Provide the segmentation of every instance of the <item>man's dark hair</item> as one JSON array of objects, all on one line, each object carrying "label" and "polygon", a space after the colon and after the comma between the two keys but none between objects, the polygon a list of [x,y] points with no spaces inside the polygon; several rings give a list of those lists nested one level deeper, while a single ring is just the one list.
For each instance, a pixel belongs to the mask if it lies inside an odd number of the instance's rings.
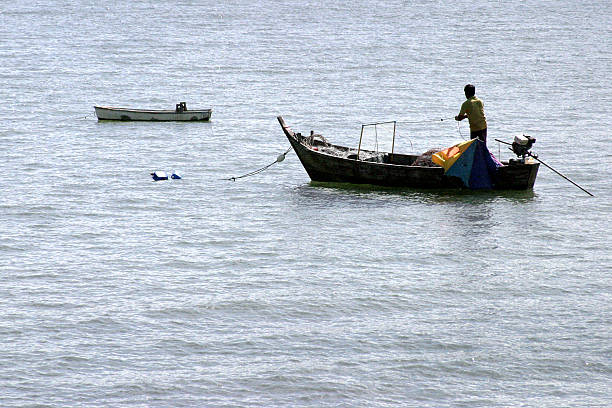
[{"label": "man's dark hair", "polygon": [[471,84],[467,84],[464,88],[465,95],[469,98],[475,95],[475,86]]}]

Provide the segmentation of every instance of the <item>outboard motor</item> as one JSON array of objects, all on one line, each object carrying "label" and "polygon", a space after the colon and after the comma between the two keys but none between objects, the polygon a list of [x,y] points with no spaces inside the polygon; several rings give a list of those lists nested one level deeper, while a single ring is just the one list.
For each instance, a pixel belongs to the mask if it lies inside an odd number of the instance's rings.
[{"label": "outboard motor", "polygon": [[529,151],[534,143],[536,142],[536,139],[530,136],[526,135],[518,135],[520,136],[515,136],[514,140],[512,144],[512,151],[519,157],[524,161],[526,155],[532,156]]}]

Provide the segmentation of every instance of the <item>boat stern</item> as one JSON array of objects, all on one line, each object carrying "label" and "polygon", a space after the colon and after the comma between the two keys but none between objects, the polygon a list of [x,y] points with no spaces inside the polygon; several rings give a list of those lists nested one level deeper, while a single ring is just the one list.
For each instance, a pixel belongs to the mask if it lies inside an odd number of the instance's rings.
[{"label": "boat stern", "polygon": [[495,187],[496,189],[521,190],[526,190],[533,189],[539,168],[539,163],[534,161],[526,163],[511,160],[511,161],[498,168]]}]

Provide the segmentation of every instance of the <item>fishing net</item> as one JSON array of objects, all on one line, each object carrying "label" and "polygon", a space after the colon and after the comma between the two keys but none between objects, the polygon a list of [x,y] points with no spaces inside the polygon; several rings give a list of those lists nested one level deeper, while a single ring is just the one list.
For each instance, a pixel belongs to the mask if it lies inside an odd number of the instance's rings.
[{"label": "fishing net", "polygon": [[438,167],[438,165],[433,162],[432,159],[432,155],[438,152],[443,149],[438,148],[434,148],[427,151],[419,156],[412,165],[414,166],[433,167]]}]

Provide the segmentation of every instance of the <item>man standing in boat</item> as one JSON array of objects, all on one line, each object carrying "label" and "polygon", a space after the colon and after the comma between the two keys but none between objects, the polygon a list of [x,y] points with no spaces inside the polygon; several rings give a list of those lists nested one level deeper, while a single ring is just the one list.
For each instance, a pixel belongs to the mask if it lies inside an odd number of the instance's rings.
[{"label": "man standing in boat", "polygon": [[478,138],[486,143],[487,131],[487,125],[483,107],[483,102],[475,96],[475,86],[471,84],[467,84],[464,88],[465,95],[467,99],[461,106],[459,115],[455,116],[455,120],[460,121],[466,118],[469,120],[471,139]]}]

